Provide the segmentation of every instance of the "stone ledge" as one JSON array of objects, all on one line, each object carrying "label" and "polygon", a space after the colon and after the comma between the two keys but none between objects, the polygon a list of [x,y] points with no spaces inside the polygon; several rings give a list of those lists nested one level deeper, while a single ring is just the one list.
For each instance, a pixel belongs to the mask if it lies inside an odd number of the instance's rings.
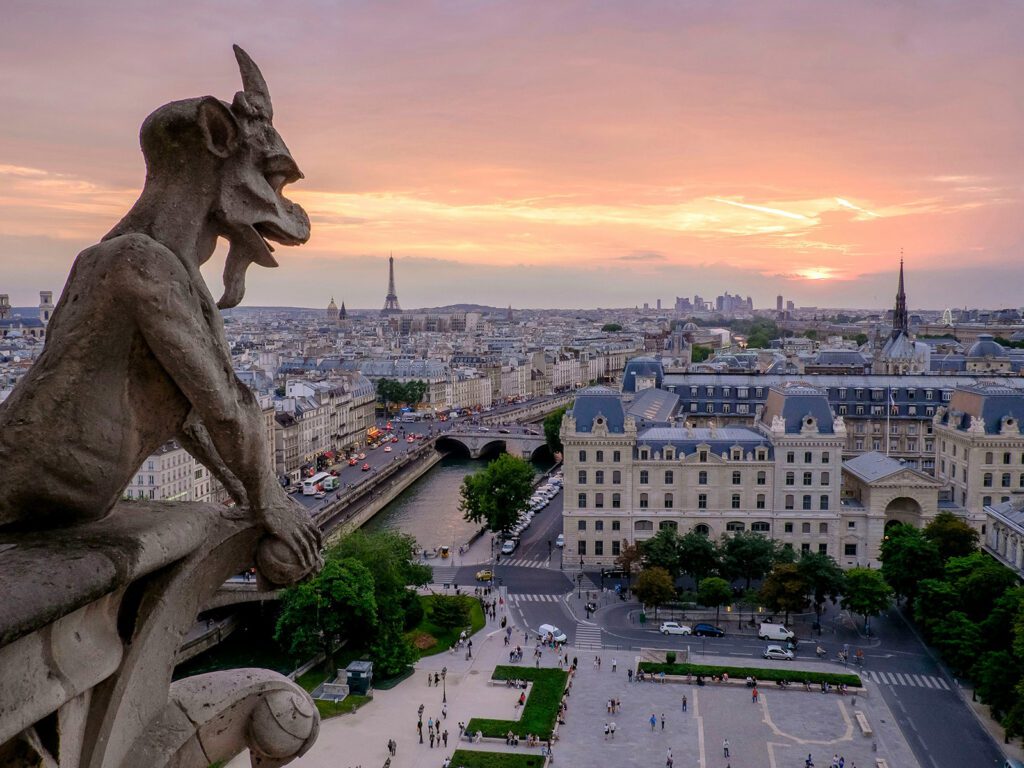
[{"label": "stone ledge", "polygon": [[228,517],[228,510],[221,505],[200,503],[139,501],[119,503],[108,516],[101,520],[69,528],[37,532],[0,533],[0,593],[5,597],[0,603],[0,648],[28,634],[189,554],[206,540],[215,524]]}]

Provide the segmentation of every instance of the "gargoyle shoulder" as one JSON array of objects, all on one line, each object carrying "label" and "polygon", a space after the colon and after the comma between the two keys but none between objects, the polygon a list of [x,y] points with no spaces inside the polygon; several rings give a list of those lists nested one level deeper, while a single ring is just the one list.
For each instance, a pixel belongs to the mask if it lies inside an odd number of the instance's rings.
[{"label": "gargoyle shoulder", "polygon": [[166,285],[167,281],[188,281],[188,269],[177,255],[163,244],[143,233],[127,233],[103,241],[83,252],[82,257],[95,264],[103,263],[105,267],[112,269],[120,283],[142,283],[138,287],[154,288],[158,285]]}]

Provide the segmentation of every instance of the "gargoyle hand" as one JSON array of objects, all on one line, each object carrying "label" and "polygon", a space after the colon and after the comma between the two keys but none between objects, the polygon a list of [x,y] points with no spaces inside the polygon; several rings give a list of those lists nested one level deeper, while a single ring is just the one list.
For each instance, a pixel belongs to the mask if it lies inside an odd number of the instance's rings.
[{"label": "gargoyle hand", "polygon": [[[286,498],[276,500],[265,508],[256,512],[270,537],[261,544],[257,554],[257,562],[262,573],[273,582],[279,584],[291,583],[320,568],[323,564],[320,552],[322,543],[319,529],[306,515],[306,511]],[[285,547],[288,552],[281,552]]]}]

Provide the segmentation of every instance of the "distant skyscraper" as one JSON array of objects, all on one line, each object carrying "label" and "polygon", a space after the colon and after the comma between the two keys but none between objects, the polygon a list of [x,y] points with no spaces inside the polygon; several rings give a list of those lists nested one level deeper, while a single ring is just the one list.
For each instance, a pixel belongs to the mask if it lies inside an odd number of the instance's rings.
[{"label": "distant skyscraper", "polygon": [[795,310],[795,303],[791,300],[787,300],[786,303],[786,309],[787,311],[791,311]]},{"label": "distant skyscraper", "polygon": [[661,311],[662,307],[662,300],[657,298],[656,303],[656,307],[658,311]]},{"label": "distant skyscraper", "polygon": [[779,312],[783,311],[784,305],[784,300],[782,295],[777,295],[776,303],[776,307]]},{"label": "distant skyscraper", "polygon": [[393,256],[389,256],[389,277],[388,290],[384,307],[380,315],[385,316],[401,314],[401,310],[398,301],[395,287],[394,270],[394,261]]}]

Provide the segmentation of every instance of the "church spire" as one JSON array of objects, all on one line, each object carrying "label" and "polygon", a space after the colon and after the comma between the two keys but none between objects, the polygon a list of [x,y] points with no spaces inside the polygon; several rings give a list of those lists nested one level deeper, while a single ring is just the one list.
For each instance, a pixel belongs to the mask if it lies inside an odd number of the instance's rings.
[{"label": "church spire", "polygon": [[901,254],[899,280],[893,319],[893,338],[901,332],[905,335],[908,334],[909,327],[908,314],[904,284],[904,267],[902,249]]}]

